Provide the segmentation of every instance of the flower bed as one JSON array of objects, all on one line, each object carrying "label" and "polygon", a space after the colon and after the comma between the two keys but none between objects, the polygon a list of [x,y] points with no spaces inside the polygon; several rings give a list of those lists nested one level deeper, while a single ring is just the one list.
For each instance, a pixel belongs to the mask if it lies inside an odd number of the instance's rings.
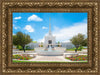
[{"label": "flower bed", "polygon": [[75,55],[77,56],[66,57],[66,59],[70,59],[72,61],[86,61],[87,59],[87,55]]},{"label": "flower bed", "polygon": [[13,55],[13,59],[24,60],[28,60],[33,58],[31,57],[27,55],[28,56],[22,55]]}]

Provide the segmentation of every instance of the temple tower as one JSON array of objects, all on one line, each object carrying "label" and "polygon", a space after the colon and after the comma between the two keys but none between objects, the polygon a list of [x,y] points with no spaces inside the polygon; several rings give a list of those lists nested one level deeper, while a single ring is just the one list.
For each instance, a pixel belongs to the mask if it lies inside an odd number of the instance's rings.
[{"label": "temple tower", "polygon": [[49,21],[49,32],[47,36],[45,36],[44,41],[44,47],[48,47],[49,45],[53,45],[52,46],[56,44],[56,41],[55,36],[52,35],[51,28],[51,22],[50,24],[51,20],[50,18]]}]

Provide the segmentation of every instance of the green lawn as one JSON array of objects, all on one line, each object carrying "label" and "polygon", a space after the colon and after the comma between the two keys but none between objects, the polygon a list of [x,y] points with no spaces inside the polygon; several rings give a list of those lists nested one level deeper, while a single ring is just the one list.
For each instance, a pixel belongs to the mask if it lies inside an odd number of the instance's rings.
[{"label": "green lawn", "polygon": [[[34,49],[32,50],[24,50],[27,51],[34,51]],[[21,51],[25,51],[23,50],[18,50]]]},{"label": "green lawn", "polygon": [[[66,51],[76,51],[73,49],[66,49]],[[81,50],[76,50],[79,51]]]},{"label": "green lawn", "polygon": [[74,62],[76,61],[70,62],[63,62],[57,61],[59,62],[55,61],[25,61],[17,60],[13,60],[13,63],[25,63],[23,62],[28,63],[32,62],[35,63],[50,63],[48,62],[53,63],[80,63],[78,62],[82,63],[86,63],[88,61],[80,61]]},{"label": "green lawn", "polygon": [[[70,49],[65,50],[68,51],[74,51],[76,50]],[[78,51],[78,50],[77,49],[77,51]]]},{"label": "green lawn", "polygon": [[[75,49],[66,49],[66,51],[75,51]],[[82,50],[78,50],[76,51],[80,51]]]}]

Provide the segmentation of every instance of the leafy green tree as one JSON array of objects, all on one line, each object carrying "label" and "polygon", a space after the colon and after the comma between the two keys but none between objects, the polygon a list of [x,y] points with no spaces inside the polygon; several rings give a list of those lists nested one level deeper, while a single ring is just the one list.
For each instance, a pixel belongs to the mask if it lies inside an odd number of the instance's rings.
[{"label": "leafy green tree", "polygon": [[13,43],[14,45],[18,45],[22,46],[22,47],[25,53],[25,45],[31,42],[32,42],[32,40],[29,35],[25,34],[24,34],[21,32],[17,32],[17,34],[15,35],[13,35]]},{"label": "leafy green tree", "polygon": [[72,37],[70,40],[72,43],[73,44],[74,44],[76,48],[75,51],[76,53],[78,48],[80,46],[86,46],[87,44],[87,39],[84,37],[86,36],[80,33],[77,35]]},{"label": "leafy green tree", "polygon": [[58,44],[60,44],[60,42],[58,40]]},{"label": "leafy green tree", "polygon": [[60,42],[58,40],[58,47],[60,47]]},{"label": "leafy green tree", "polygon": [[43,47],[43,42],[41,42],[41,46],[39,47]]},{"label": "leafy green tree", "polygon": [[37,43],[37,41],[33,41],[33,43]]},{"label": "leafy green tree", "polygon": [[84,40],[82,44],[82,46],[87,46],[87,38],[85,39]]}]

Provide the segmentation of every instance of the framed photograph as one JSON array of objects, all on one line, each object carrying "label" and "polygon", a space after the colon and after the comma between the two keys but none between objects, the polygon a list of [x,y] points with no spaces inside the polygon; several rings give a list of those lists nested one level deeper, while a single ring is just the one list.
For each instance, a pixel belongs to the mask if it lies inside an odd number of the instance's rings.
[{"label": "framed photograph", "polygon": [[1,66],[0,70],[2,75],[4,74],[8,75],[10,72],[10,75],[17,74],[46,74],[69,74],[69,73],[74,75],[83,74],[99,75],[100,74],[99,69],[99,61],[100,57],[99,52],[99,42],[100,44],[99,37],[99,29],[100,31],[99,22],[99,15],[100,17],[99,10],[100,12],[99,7],[100,2],[98,1],[82,1],[80,0],[79,2],[75,1],[71,1],[69,2],[68,0],[64,1],[56,0],[57,1],[49,0],[42,0],[35,1],[37,0],[29,1],[28,0],[22,1],[14,1],[15,0],[7,1],[1,1],[1,6],[0,11],[1,9],[0,15],[1,13],[0,32],[1,37],[0,40],[0,45],[1,45],[0,49],[1,57],[0,56],[1,62]]},{"label": "framed photograph", "polygon": [[[46,12],[47,13],[42,12],[38,13],[31,12],[33,13],[25,12],[27,13],[19,12],[15,12],[11,13],[14,15],[12,17],[13,21],[13,50],[12,55],[13,53],[12,61],[15,62],[88,62],[88,58],[87,41],[87,13],[83,12],[83,13],[70,12],[68,13],[64,12],[64,13],[62,12],[58,13],[60,12],[53,13],[55,12],[50,13]],[[68,19],[68,23],[67,21]],[[76,19],[77,18],[79,19]],[[79,49],[76,49],[77,48]]]}]

